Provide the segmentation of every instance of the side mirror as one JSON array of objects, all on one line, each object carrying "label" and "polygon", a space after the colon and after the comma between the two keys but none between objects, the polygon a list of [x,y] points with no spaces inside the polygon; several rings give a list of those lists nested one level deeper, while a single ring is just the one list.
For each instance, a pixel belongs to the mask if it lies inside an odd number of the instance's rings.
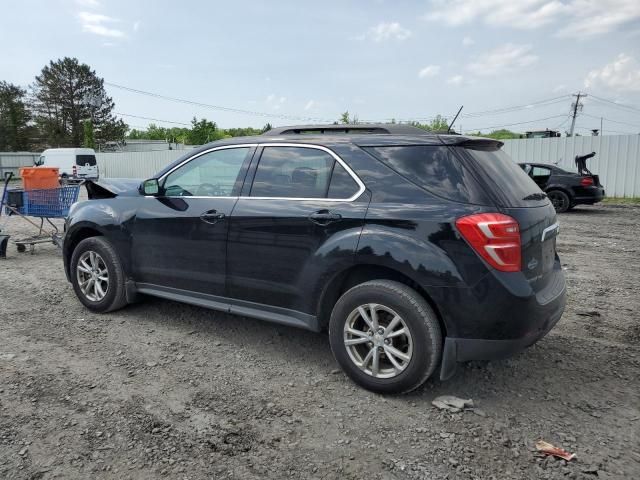
[{"label": "side mirror", "polygon": [[144,195],[153,196],[158,195],[160,190],[159,183],[157,179],[153,178],[153,179],[144,180],[140,187],[140,193]]}]

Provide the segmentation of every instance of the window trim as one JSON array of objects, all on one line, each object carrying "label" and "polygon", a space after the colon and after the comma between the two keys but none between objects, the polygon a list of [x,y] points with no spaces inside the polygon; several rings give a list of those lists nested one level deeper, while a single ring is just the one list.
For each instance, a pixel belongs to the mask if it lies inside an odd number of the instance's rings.
[{"label": "window trim", "polygon": [[[257,142],[250,144],[238,144],[213,147],[200,152],[186,159],[178,164],[158,178],[159,183],[166,181],[166,177],[176,170],[199,157],[212,152],[220,150],[236,148],[254,148],[258,146]],[[166,196],[166,195],[161,198],[179,198],[186,199],[184,198],[198,199],[221,198],[238,198],[240,195],[216,196]],[[245,159],[244,162],[250,162],[251,159]],[[144,196],[146,197],[157,198],[156,196]]]},{"label": "window trim", "polygon": [[[364,184],[351,168],[334,152],[330,149],[320,145],[301,143],[269,142],[257,145],[263,148],[255,168],[253,178],[251,178],[251,188],[255,177],[255,172],[259,166],[260,160],[265,147],[296,147],[314,149],[324,151],[334,158],[335,161],[340,164],[358,185],[358,189],[351,197],[345,198],[307,197],[262,197],[246,195],[239,196],[243,199],[260,200],[282,200],[305,201],[317,201],[340,202],[352,202],[359,198],[366,189]],[[330,177],[329,186],[331,181]]]}]

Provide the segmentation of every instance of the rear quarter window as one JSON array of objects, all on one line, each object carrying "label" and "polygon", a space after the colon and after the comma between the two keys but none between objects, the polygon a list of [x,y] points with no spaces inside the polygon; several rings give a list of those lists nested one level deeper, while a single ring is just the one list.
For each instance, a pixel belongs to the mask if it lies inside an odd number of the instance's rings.
[{"label": "rear quarter window", "polygon": [[508,207],[533,207],[545,205],[550,203],[533,179],[503,151],[491,146],[484,147],[480,145],[472,147],[468,146],[463,149],[481,169],[489,182],[494,185],[496,193]]},{"label": "rear quarter window", "polygon": [[394,146],[364,147],[364,150],[411,182],[440,197],[457,202],[486,205],[491,203],[484,190],[473,175],[456,156],[449,147],[444,146],[419,145],[415,146]]}]

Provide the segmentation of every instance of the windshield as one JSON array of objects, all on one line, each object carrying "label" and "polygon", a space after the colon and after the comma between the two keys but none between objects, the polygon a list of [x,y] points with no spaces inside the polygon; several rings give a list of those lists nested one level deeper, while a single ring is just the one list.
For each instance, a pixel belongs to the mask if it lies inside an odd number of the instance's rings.
[{"label": "windshield", "polygon": [[509,206],[516,207],[532,207],[546,205],[548,201],[545,195],[534,181],[504,152],[491,147],[485,148],[479,146],[465,147],[466,152],[471,155],[497,187],[500,195]]}]

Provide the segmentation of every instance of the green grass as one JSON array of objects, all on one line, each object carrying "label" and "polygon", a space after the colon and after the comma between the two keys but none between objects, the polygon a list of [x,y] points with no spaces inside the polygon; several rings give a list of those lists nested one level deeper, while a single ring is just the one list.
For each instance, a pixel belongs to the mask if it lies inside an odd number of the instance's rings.
[{"label": "green grass", "polygon": [[640,204],[640,197],[607,197],[603,199],[602,203],[607,204]]}]

